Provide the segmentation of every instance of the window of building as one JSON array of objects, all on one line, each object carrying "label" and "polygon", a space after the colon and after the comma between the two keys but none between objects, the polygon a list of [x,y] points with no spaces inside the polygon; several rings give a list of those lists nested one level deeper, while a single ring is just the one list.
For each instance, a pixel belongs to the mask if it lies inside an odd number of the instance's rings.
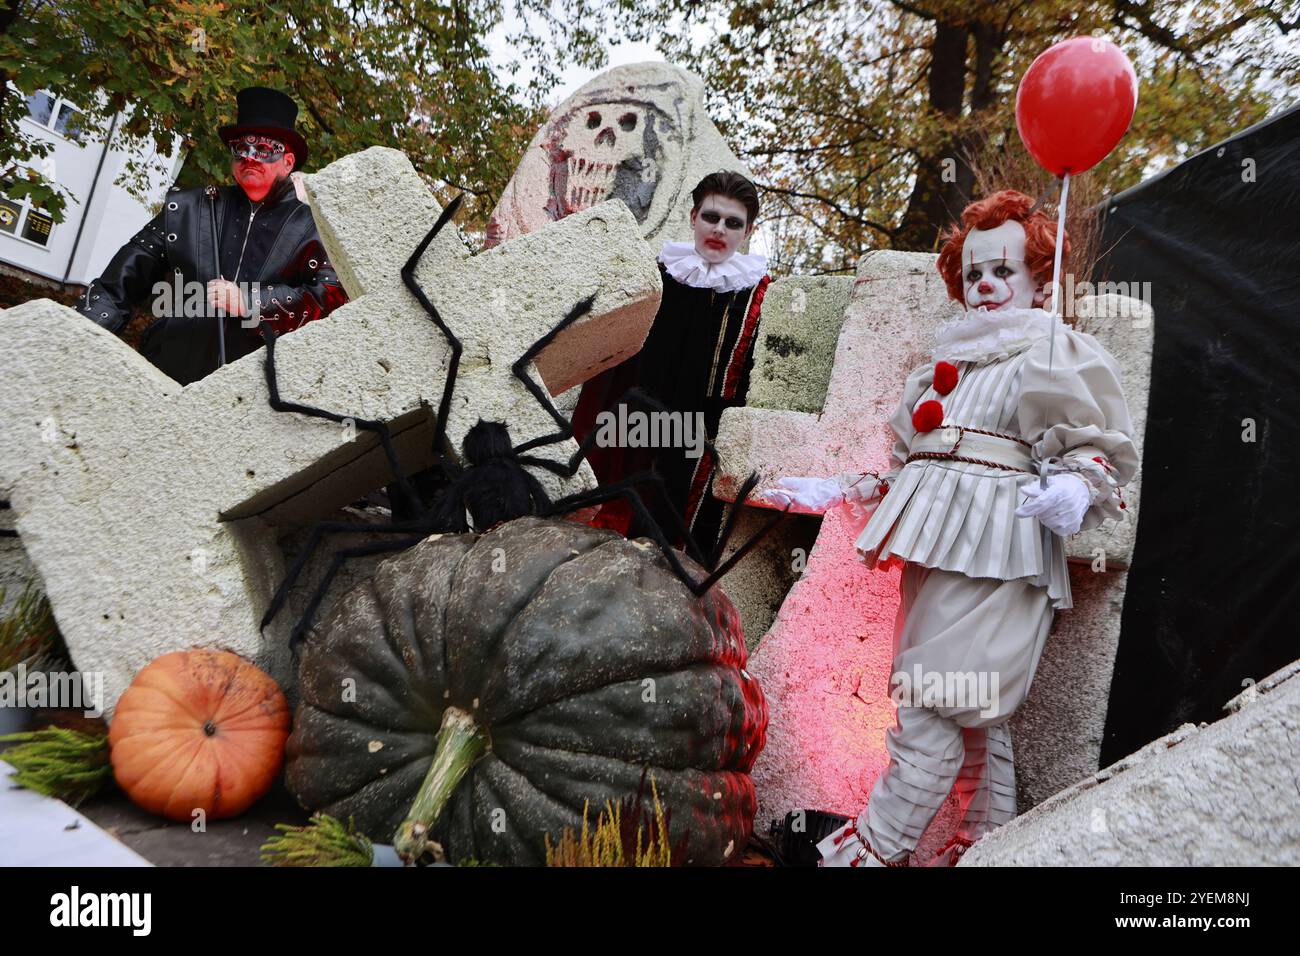
[{"label": "window of building", "polygon": [[6,179],[0,181],[0,223],[0,232],[17,236],[42,247],[48,247],[54,223],[52,217],[39,207],[35,207],[27,197],[13,199],[7,193],[13,182]]},{"label": "window of building", "polygon": [[37,124],[75,142],[82,142],[83,132],[81,121],[81,111],[69,101],[45,91],[38,91],[27,97],[28,119]]},{"label": "window of building", "polygon": [[53,110],[55,99],[48,92],[39,91],[30,95],[27,99],[28,117],[39,125],[48,126]]}]

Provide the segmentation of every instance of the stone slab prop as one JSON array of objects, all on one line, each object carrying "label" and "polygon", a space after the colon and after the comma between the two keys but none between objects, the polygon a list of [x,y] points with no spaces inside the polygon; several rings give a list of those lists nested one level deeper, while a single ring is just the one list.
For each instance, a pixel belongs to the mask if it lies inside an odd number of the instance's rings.
[{"label": "stone slab prop", "polygon": [[763,301],[761,320],[754,348],[754,360],[745,407],[816,413],[822,411],[830,382],[837,345],[850,301],[855,279],[848,276],[792,276],[778,279],[769,284]]},{"label": "stone slab prop", "polygon": [[[900,571],[868,571],[857,558],[840,508],[827,513],[803,573],[751,660],[750,670],[762,682],[771,713],[767,745],[754,770],[762,820],[802,807],[857,813],[865,804],[872,782],[887,763],[883,734],[895,720],[888,692],[893,627],[898,604]],[[816,413],[746,407],[724,412],[717,445],[726,470],[715,478],[715,493],[732,497],[741,479],[756,468],[768,483],[783,475],[832,475],[848,469],[888,469],[892,434],[887,426],[907,372],[929,359],[936,324],[959,313],[959,305],[948,300],[933,255],[886,251],[869,253],[860,263],[823,407]],[[1076,608],[1058,616],[1029,699],[1013,719],[1020,805],[1027,808],[1079,777],[1078,767],[1097,767],[1125,582],[1124,574],[1095,574],[1087,567],[1072,566]],[[1120,362],[1139,448],[1146,417],[1152,326],[1150,309],[1132,300],[1108,296],[1082,304],[1083,329],[1096,335]],[[1066,545],[1072,559],[1093,561],[1099,547],[1111,572],[1127,566],[1140,497],[1136,482],[1125,489],[1128,520],[1077,536]]]},{"label": "stone slab prop", "polygon": [[[793,276],[772,281],[765,295],[746,401],[747,407],[812,412],[821,411],[829,384],[836,347],[853,286],[852,276]],[[749,651],[753,652],[762,636],[770,629],[816,538],[821,516],[790,515],[728,573],[723,586],[740,614]],[[766,510],[744,506],[724,558],[757,533],[770,517]]]},{"label": "stone slab prop", "polygon": [[[27,555],[16,533],[14,513],[5,501],[0,508],[0,592],[4,593],[0,601],[0,619],[6,617],[15,607],[29,583],[41,588],[40,577]],[[12,531],[13,535],[2,533]]]},{"label": "stone slab prop", "polygon": [[[288,615],[281,614],[262,638],[257,624],[285,569],[278,538],[392,479],[374,436],[364,430],[269,408],[262,349],[183,389],[109,332],[51,300],[35,300],[0,314],[0,497],[10,500],[23,545],[40,574],[77,668],[103,673],[108,711],[141,667],[167,651],[198,646],[226,648],[256,661],[286,686]],[[454,450],[478,418],[508,422],[515,442],[554,432],[555,424],[511,373],[510,365],[584,297],[598,293],[591,313],[540,355],[535,370],[552,394],[575,385],[640,347],[659,305],[661,281],[637,223],[622,202],[608,202],[476,256],[450,227],[431,244],[417,273],[421,286],[465,346],[447,432]],[[441,211],[430,191],[401,152],[376,147],[340,160],[306,179],[317,226],[352,301],[333,313],[281,339],[276,353],[282,398],[390,424],[406,468],[432,464],[432,411],[440,400],[449,354],[445,339],[400,280],[399,270]],[[594,485],[586,465],[572,481],[539,475],[554,496]],[[536,452],[564,461],[577,449],[571,440]]]},{"label": "stone slab prop", "polygon": [[0,867],[142,867],[150,865],[144,858],[124,845],[85,816],[62,801],[13,784],[9,779],[17,771],[9,764],[0,758]]},{"label": "stone slab prop", "polygon": [[1211,724],[1187,724],[1061,792],[979,841],[960,861],[961,866],[1300,866],[1300,806],[1296,769],[1300,764],[1300,667],[1299,660],[1251,686],[1226,706],[1229,715]]},{"label": "stone slab prop", "polygon": [[704,81],[687,70],[660,61],[619,66],[599,74],[559,105],[535,134],[489,220],[487,246],[535,231],[604,200],[617,199],[626,204],[656,254],[662,240],[683,240],[690,237],[691,190],[706,174],[727,169],[751,176],[746,166],[734,155],[704,109]]}]

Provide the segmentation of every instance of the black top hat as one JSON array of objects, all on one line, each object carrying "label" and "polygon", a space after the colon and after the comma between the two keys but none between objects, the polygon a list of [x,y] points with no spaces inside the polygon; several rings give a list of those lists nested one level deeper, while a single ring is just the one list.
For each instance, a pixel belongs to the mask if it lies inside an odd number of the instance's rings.
[{"label": "black top hat", "polygon": [[237,92],[238,117],[235,125],[221,127],[218,132],[221,139],[228,144],[233,140],[247,134],[260,134],[285,142],[286,150],[294,154],[294,170],[301,169],[305,163],[308,152],[307,144],[294,128],[298,109],[291,97],[281,91],[264,87],[248,87]]}]

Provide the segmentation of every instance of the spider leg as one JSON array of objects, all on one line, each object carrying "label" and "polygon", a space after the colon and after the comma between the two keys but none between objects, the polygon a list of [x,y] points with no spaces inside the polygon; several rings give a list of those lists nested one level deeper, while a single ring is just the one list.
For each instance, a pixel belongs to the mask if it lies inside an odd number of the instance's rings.
[{"label": "spider leg", "polygon": [[[296,664],[298,658],[298,648],[307,633],[311,630],[314,617],[328,590],[330,585],[344,562],[352,558],[403,550],[418,544],[425,537],[414,537],[393,541],[372,542],[367,544],[341,550],[335,553],[327,571],[302,616],[292,630],[289,641],[290,652]],[[396,530],[384,528],[375,530]]]},{"label": "spider leg", "polygon": [[775,515],[757,532],[719,567],[694,589],[697,596],[701,596],[723,577],[777,526],[786,519],[789,505],[783,511]]},{"label": "spider leg", "polygon": [[[702,595],[726,574],[770,533],[788,517],[789,504],[781,512],[773,516],[748,540],[720,566],[715,569],[698,587],[697,596]],[[748,480],[742,494],[738,496],[722,540],[725,541],[730,534],[734,516],[739,510],[740,505],[757,482],[757,474],[751,474],[750,478],[753,483]],[[716,553],[721,554],[721,544]]]},{"label": "spider leg", "polygon": [[749,495],[757,485],[760,479],[758,472],[751,472],[741,487],[729,511],[709,560],[707,567],[712,570],[716,567],[734,530],[734,526],[740,515],[742,503],[748,499]]},{"label": "spider leg", "polygon": [[[583,440],[567,465],[561,465],[553,461],[532,456],[520,455],[518,459],[521,463],[543,468],[562,477],[572,477],[576,472],[592,447],[598,439],[599,429],[593,429]],[[634,386],[626,390],[623,395],[603,411],[609,411],[628,400],[646,407],[654,411],[673,412],[671,408],[648,394],[638,387]],[[702,438],[703,451],[711,455],[716,467],[719,457],[716,447],[706,438]],[[515,453],[533,446],[536,442],[530,442],[516,448]],[[573,437],[571,427],[568,434],[561,437],[568,438]]]},{"label": "spider leg", "polygon": [[515,453],[525,452],[534,448],[563,441],[573,436],[571,423],[555,408],[546,391],[533,379],[528,370],[535,358],[563,331],[591,310],[596,294],[594,293],[575,305],[563,319],[528,348],[512,366],[512,373],[520,379],[537,401],[558,425],[560,431],[532,439],[514,448]]},{"label": "spider leg", "polygon": [[373,432],[377,435],[394,477],[394,482],[403,496],[408,497],[407,513],[420,513],[419,500],[401,465],[391,438],[391,434],[386,423],[338,413],[298,403],[284,401],[280,396],[275,365],[275,347],[278,336],[268,321],[262,321],[259,327],[267,350],[264,365],[271,408],[281,412],[294,412],[339,423],[350,421],[357,427]]},{"label": "spider leg", "polygon": [[[556,501],[554,515],[561,511],[571,511],[624,496],[646,526],[676,575],[696,597],[701,597],[720,580],[765,537],[786,518],[789,506],[774,516],[719,567],[701,581],[694,580],[679,560],[676,554],[634,487],[637,481],[645,480],[647,476],[636,476],[587,492],[580,492]],[[758,481],[758,473],[754,472],[745,480],[732,511],[734,516]],[[735,518],[730,518],[722,540],[727,541],[735,524]],[[690,536],[686,535],[685,540],[690,542]]]},{"label": "spider leg", "polygon": [[424,530],[422,522],[410,522],[390,525],[358,522],[322,521],[314,526],[303,548],[294,561],[275,593],[259,625],[263,629],[273,620],[283,606],[291,589],[302,571],[319,546],[325,534],[333,534],[359,532],[392,533],[407,533]]},{"label": "spider leg", "polygon": [[[677,510],[672,507],[665,480],[658,472],[648,471],[631,476],[619,482],[603,486],[603,488],[610,489],[626,486],[634,487],[647,483],[653,484],[661,498],[670,505],[666,510],[670,518],[671,526],[669,530],[683,541],[687,553],[694,561],[707,568],[711,568]],[[575,510],[598,502],[580,500],[591,492],[580,492],[561,499],[552,506],[550,513]],[[647,522],[647,526],[658,528],[658,523],[652,519]]]},{"label": "spider leg", "polygon": [[[698,583],[683,566],[656,523],[649,514],[640,496],[631,483],[637,479],[627,479],[595,490],[566,497],[556,504],[556,511],[565,510],[569,511],[618,497],[626,497],[651,534],[676,575],[698,597],[702,596],[726,574],[780,523],[786,519],[789,506],[771,519],[720,566]],[[737,505],[744,500],[757,482],[758,476],[752,473],[743,488],[743,496],[738,496]]]},{"label": "spider leg", "polygon": [[433,447],[436,454],[443,456],[447,422],[459,367],[463,346],[419,285],[415,273],[421,259],[429,245],[442,229],[456,214],[463,200],[462,192],[450,201],[443,210],[432,228],[414,250],[400,272],[403,282],[445,337],[451,352],[445,382],[436,417]]},{"label": "spider leg", "polygon": [[[611,412],[620,405],[627,403],[641,406],[652,411],[673,414],[679,412],[637,386],[633,386],[625,391],[621,396],[602,411]],[[597,440],[601,429],[593,428],[580,444],[577,452],[570,461],[571,473],[576,472],[579,462],[585,459],[588,452]],[[720,457],[714,444],[706,437],[701,437],[703,452],[711,455],[716,467]]]},{"label": "spider leg", "polygon": [[622,497],[628,501],[649,530],[653,539],[664,555],[675,575],[697,595],[704,593],[696,590],[697,584],[684,566],[656,522],[654,521],[634,485],[637,478],[632,478],[563,498],[555,503],[554,514],[570,511]]},{"label": "spider leg", "polygon": [[[654,476],[662,499],[669,504],[668,510],[672,516],[673,526],[670,530],[682,536],[682,540],[687,543],[690,556],[704,567],[712,569],[721,551],[715,547],[713,556],[704,558],[694,537],[685,525],[683,516],[673,506],[665,480],[656,472]],[[603,411],[610,411],[625,403],[638,405],[655,412],[675,413],[675,410],[637,386],[629,388]],[[600,428],[593,428],[580,444],[577,452],[570,462],[571,469],[575,472],[579,462],[585,458],[600,434]],[[707,437],[701,436],[702,454],[708,454],[712,463],[710,471],[716,471],[720,458],[717,448]]]}]

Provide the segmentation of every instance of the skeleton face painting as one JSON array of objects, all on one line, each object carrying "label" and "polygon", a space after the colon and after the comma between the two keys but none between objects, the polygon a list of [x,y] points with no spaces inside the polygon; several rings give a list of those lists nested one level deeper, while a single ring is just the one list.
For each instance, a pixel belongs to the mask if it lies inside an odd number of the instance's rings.
[{"label": "skeleton face painting", "polygon": [[681,153],[681,132],[666,112],[648,100],[622,99],[581,103],[553,120],[546,144],[550,160],[550,192],[545,211],[553,221],[611,198],[623,199],[639,223],[645,224],[650,214],[670,153]]},{"label": "skeleton face painting", "polygon": [[[535,134],[488,222],[486,249],[611,199],[619,199],[627,206],[648,240],[672,224],[673,230],[683,227],[692,203],[686,172],[702,142],[721,140],[702,111],[703,82],[686,71],[663,63],[623,65],[604,72],[566,99]],[[738,160],[709,160],[708,168],[735,166]]]}]

